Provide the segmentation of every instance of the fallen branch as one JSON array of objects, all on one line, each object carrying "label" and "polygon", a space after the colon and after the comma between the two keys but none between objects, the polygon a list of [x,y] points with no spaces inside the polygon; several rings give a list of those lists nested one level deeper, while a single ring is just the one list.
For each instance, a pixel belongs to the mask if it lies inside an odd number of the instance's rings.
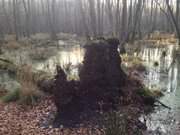
[{"label": "fallen branch", "polygon": [[11,61],[6,59],[0,58],[0,61],[2,61],[6,63],[13,64],[13,62],[11,62]]},{"label": "fallen branch", "polygon": [[162,106],[170,110],[171,110],[171,107],[170,107],[166,105],[160,101],[156,99],[155,101],[158,103]]}]

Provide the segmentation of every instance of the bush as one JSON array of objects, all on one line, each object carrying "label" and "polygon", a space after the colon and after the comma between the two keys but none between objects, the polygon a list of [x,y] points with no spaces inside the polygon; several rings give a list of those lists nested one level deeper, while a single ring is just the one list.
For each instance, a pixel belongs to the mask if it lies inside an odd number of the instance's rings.
[{"label": "bush", "polygon": [[6,95],[1,98],[3,102],[8,102],[17,101],[21,104],[28,105],[34,105],[38,100],[40,98],[43,96],[43,93],[39,91],[37,86],[35,77],[30,66],[24,65],[26,66],[21,67],[21,69],[18,69],[17,74],[17,79],[19,82],[21,86],[21,88],[13,91],[8,92]]},{"label": "bush", "polygon": [[31,66],[26,65],[20,69],[17,74],[17,78],[20,84],[21,84],[20,95],[19,94],[20,98],[20,100],[19,98],[20,103],[30,105],[32,105],[37,102],[39,98],[43,96],[43,93],[39,91],[37,86],[35,77],[32,71],[32,70]]},{"label": "bush", "polygon": [[0,84],[0,97],[2,97],[6,95],[8,91],[2,86]]},{"label": "bush", "polygon": [[17,89],[13,91],[9,91],[5,96],[1,97],[1,100],[6,103],[16,101],[19,99],[19,95],[20,93],[19,89]]},{"label": "bush", "polygon": [[154,89],[151,90],[147,88],[143,88],[139,90],[138,89],[138,93],[140,96],[147,97],[158,98],[163,96],[163,93],[159,90],[152,90]]},{"label": "bush", "polygon": [[21,47],[20,43],[16,42],[18,41],[12,40],[14,41],[9,41],[4,47],[9,50],[16,50],[20,48]]},{"label": "bush", "polygon": [[0,68],[1,70],[5,70],[11,73],[16,73],[16,65],[14,64],[12,64],[14,63],[10,61],[10,60],[2,58],[0,58]]}]

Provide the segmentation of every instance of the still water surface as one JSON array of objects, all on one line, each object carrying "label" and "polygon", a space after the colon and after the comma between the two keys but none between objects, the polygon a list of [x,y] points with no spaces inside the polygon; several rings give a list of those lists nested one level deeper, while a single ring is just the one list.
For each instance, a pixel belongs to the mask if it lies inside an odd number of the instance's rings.
[{"label": "still water surface", "polygon": [[[180,64],[178,58],[173,59],[174,53],[173,53],[177,46],[172,45],[161,47],[144,46],[139,51],[133,54],[139,56],[144,62],[147,68],[147,72],[145,74],[144,84],[149,88],[158,89],[162,90],[165,96],[164,96],[159,100],[166,105],[172,108],[171,110],[161,107],[156,108],[154,112],[146,116],[141,116],[140,120],[145,122],[148,128],[147,135],[160,135],[158,134],[167,135],[173,135],[180,134],[180,131],[178,134],[178,129],[180,117],[180,78],[179,74],[180,70]],[[72,46],[64,46],[63,49],[59,49],[57,54],[44,61],[31,61],[32,66],[37,70],[43,70],[49,72],[53,74],[55,73],[56,65],[61,65],[68,72],[69,78],[78,78],[78,69],[80,64],[82,64],[84,55],[84,49],[78,45]],[[0,82],[5,84],[10,88],[10,84],[14,85],[15,81],[5,72],[1,72],[0,75]],[[61,44],[65,45],[67,43],[60,41]]]}]

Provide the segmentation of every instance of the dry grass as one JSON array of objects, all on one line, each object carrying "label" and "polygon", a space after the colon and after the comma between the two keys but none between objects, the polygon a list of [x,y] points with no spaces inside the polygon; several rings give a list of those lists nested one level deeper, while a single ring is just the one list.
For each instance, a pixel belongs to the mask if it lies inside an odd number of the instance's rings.
[{"label": "dry grass", "polygon": [[21,84],[20,95],[20,103],[26,104],[30,105],[28,104],[34,104],[39,98],[43,96],[42,92],[39,91],[36,83],[36,80],[33,73],[32,68],[31,66],[26,65],[22,67],[17,73],[17,78],[20,84]]},{"label": "dry grass", "polygon": [[50,48],[38,48],[31,50],[31,52],[29,54],[29,56],[32,58],[30,59],[37,60],[45,60],[52,56],[56,54],[55,50]]},{"label": "dry grass", "polygon": [[5,96],[7,94],[7,90],[2,86],[0,84],[0,97]]},{"label": "dry grass", "polygon": [[4,45],[4,48],[10,50],[15,50],[20,49],[21,45],[21,44],[14,40],[10,41],[8,41],[8,43]]},{"label": "dry grass", "polygon": [[122,55],[122,59],[124,63],[127,63],[127,67],[130,71],[130,69],[140,71],[144,72],[142,71],[146,71],[146,67],[143,65],[143,61],[138,57],[126,55]]},{"label": "dry grass", "polygon": [[162,33],[157,31],[157,32],[152,33],[150,37],[150,39],[157,40],[162,40],[165,39],[163,40],[167,39],[174,38],[174,34]]},{"label": "dry grass", "polygon": [[5,36],[5,40],[8,41],[14,41],[16,38],[15,34],[8,34],[6,35]]},{"label": "dry grass", "polygon": [[2,101],[7,102],[18,101],[20,104],[31,105],[35,104],[40,98],[44,96],[43,92],[38,89],[37,83],[40,81],[49,77],[46,73],[43,72],[43,73],[34,72],[32,69],[32,67],[28,65],[22,65],[21,67],[17,67],[16,74],[17,81],[18,81],[21,87],[19,88],[21,89],[11,90],[2,96],[1,99]]},{"label": "dry grass", "polygon": [[177,44],[178,42],[178,41],[175,35],[173,34],[163,33],[159,32],[155,32],[151,34],[150,38],[145,38],[146,43],[147,41],[150,42],[148,41],[153,41],[154,43],[152,44],[158,45],[162,45]]},{"label": "dry grass", "polygon": [[41,40],[50,39],[50,35],[47,33],[38,33],[31,36],[32,39],[37,39]]}]

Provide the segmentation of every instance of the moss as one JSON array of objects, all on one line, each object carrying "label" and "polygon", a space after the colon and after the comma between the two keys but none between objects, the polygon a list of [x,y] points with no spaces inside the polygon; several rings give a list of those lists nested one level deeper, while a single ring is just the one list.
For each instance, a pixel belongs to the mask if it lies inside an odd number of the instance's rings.
[{"label": "moss", "polygon": [[163,94],[160,90],[156,90],[145,88],[143,88],[137,91],[137,92],[140,96],[145,97],[147,97],[158,98],[163,96]]}]

